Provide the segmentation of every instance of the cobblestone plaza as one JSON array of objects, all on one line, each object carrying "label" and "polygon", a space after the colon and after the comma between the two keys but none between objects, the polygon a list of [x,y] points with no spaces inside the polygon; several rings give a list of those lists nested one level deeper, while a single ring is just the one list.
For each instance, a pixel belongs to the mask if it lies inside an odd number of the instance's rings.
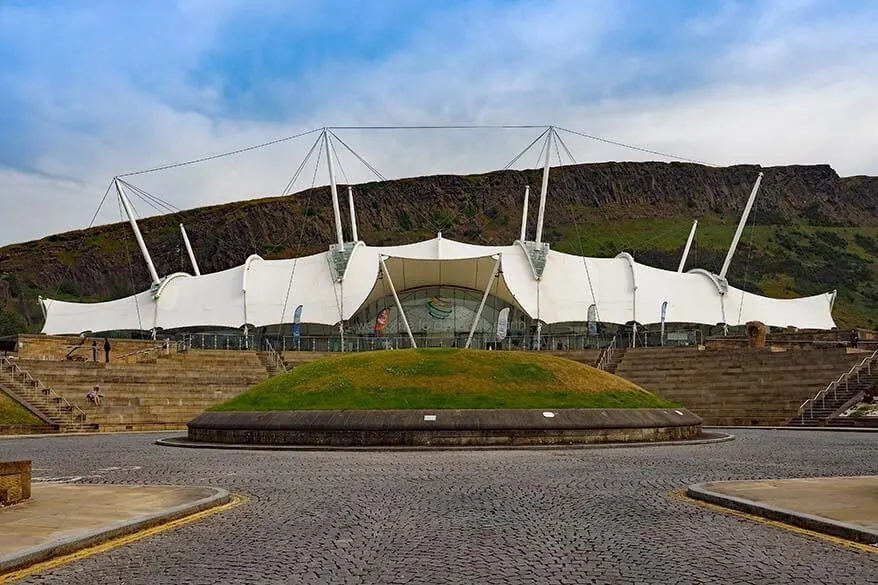
[{"label": "cobblestone plaza", "polygon": [[207,485],[221,487],[250,498],[245,504],[209,518],[32,576],[21,583],[151,583],[592,583],[647,584],[878,583],[878,555],[692,505],[668,494],[691,484],[718,480],[878,474],[878,434],[737,430],[735,441],[710,445],[601,449],[368,452],[259,452],[177,449],[153,445],[155,438],[173,435],[135,434],[0,440],[0,459],[33,459],[35,481],[54,479],[79,483]]}]

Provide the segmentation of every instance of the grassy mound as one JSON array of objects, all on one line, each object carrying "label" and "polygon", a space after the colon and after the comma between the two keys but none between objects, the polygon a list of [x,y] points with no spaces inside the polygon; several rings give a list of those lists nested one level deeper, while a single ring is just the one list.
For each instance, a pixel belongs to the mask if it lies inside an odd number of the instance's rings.
[{"label": "grassy mound", "polygon": [[44,423],[4,392],[0,390],[0,426],[5,425],[42,425]]},{"label": "grassy mound", "polygon": [[413,350],[368,352],[328,358],[297,367],[292,371],[260,383],[243,394],[211,409],[217,411],[343,410],[366,409],[412,409],[665,408],[674,405],[618,377],[567,359],[536,353],[465,350],[459,349],[419,349]]}]

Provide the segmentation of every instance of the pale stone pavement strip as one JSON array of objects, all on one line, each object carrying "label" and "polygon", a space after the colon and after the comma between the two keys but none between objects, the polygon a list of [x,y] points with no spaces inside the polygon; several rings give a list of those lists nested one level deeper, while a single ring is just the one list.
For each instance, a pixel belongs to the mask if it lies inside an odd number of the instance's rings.
[{"label": "pale stone pavement strip", "polygon": [[813,478],[782,480],[738,481],[705,484],[703,487],[709,491],[799,513],[808,514],[873,530],[878,532],[878,476],[842,478]]},{"label": "pale stone pavement strip", "polygon": [[33,547],[43,546],[65,539],[74,538],[79,535],[110,528],[211,496],[216,492],[210,488],[161,486],[142,486],[134,487],[99,485],[94,486],[67,484],[37,484],[33,486],[31,500],[0,510],[0,557],[13,556]]},{"label": "pale stone pavement strip", "polygon": [[853,549],[772,525],[725,514],[670,497],[669,493],[700,483],[841,475],[878,475],[878,438],[875,434],[741,430],[734,441],[709,445],[550,451],[283,452],[176,449],[154,445],[155,434],[0,440],[0,459],[33,459],[36,477],[82,477],[76,483],[206,485],[249,496],[248,504],[154,536],[25,578],[21,583],[68,584],[224,583],[363,584],[526,583],[551,584],[878,584],[878,554]]}]

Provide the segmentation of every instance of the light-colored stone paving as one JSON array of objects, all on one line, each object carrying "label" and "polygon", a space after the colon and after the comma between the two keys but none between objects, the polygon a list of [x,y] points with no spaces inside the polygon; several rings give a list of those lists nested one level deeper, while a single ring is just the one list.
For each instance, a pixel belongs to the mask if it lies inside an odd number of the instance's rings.
[{"label": "light-colored stone paving", "polygon": [[798,513],[808,514],[873,530],[878,530],[878,476],[867,476],[863,477],[841,477],[746,481],[736,481],[708,484],[704,486],[708,490],[725,495],[744,499]]},{"label": "light-colored stone paving", "polygon": [[212,495],[216,492],[210,488],[162,486],[137,487],[88,485],[38,484],[33,486],[31,500],[0,510],[0,556],[14,555],[32,547],[46,545],[56,541],[111,528],[121,523],[133,521],[172,508],[200,500]]}]

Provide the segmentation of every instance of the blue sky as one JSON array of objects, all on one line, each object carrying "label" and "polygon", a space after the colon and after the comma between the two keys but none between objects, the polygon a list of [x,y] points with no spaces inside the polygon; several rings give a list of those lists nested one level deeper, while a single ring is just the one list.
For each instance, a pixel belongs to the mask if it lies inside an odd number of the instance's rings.
[{"label": "blue sky", "polygon": [[[764,164],[829,163],[843,175],[878,173],[878,4],[867,1],[606,0],[343,1],[267,0],[43,0],[0,0],[0,245],[86,226],[110,179],[116,174],[245,146],[324,125],[405,124],[551,123],[720,164],[747,162]],[[532,139],[531,133],[351,133],[345,138],[387,176],[480,171],[501,167]],[[182,208],[271,194],[284,186],[311,142],[303,140],[223,161],[140,178],[135,182]],[[569,143],[578,160],[640,160],[651,157],[587,141]],[[371,178],[349,160],[351,181]],[[119,219],[107,211],[98,222]]]}]

